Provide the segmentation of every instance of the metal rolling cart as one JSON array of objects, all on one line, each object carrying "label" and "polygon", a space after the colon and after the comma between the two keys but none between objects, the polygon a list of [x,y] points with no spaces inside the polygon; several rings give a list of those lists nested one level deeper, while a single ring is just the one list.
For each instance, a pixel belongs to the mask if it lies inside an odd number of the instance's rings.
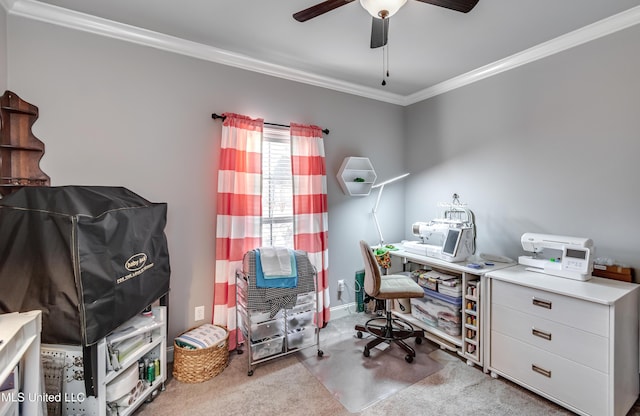
[{"label": "metal rolling cart", "polygon": [[247,354],[248,376],[252,376],[256,365],[265,362],[312,347],[317,347],[317,356],[322,357],[324,353],[320,348],[320,329],[316,323],[316,316],[320,312],[317,291],[317,274],[315,268],[311,265],[305,252],[295,251],[298,268],[298,286],[293,289],[265,289],[256,287],[255,249],[244,254],[243,269],[236,272],[236,320],[239,329],[244,336],[244,340],[239,340],[239,331],[236,331],[237,354],[241,354],[245,351],[239,347],[248,343]]}]

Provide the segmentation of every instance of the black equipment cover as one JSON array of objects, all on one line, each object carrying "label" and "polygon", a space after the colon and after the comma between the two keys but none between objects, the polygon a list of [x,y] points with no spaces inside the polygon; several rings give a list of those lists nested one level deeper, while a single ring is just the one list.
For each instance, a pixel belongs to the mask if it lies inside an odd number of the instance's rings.
[{"label": "black equipment cover", "polygon": [[21,312],[38,309],[43,312],[42,343],[91,346],[169,291],[170,277],[169,255],[165,233],[167,207],[166,203],[152,203],[123,187],[81,186],[25,187],[0,199],[0,312]]}]

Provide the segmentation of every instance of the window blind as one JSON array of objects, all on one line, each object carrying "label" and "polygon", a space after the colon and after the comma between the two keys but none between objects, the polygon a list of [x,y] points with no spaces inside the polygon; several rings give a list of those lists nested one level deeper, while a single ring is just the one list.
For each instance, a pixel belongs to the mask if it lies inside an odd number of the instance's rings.
[{"label": "window blind", "polygon": [[293,234],[294,230],[293,213],[293,186],[291,162],[291,155],[290,134],[288,128],[276,128],[264,127],[263,132],[262,155],[262,167],[263,171],[262,182],[262,244],[266,246],[281,246],[293,248]]}]

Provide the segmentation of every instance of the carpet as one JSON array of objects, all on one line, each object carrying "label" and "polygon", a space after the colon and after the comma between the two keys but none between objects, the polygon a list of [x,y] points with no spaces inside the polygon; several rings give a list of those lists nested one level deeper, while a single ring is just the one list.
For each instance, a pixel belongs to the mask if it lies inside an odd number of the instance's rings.
[{"label": "carpet", "polygon": [[381,344],[384,350],[377,348],[372,349],[369,357],[364,357],[362,353],[364,346],[371,338],[358,339],[354,337],[328,345],[322,345],[323,357],[311,356],[300,360],[303,364],[349,412],[356,413],[392,395],[443,368],[440,364],[427,356],[437,347],[425,341],[420,345],[416,345],[412,340],[408,341],[416,350],[417,355],[412,363],[407,363],[404,358],[406,354],[401,348],[396,345]]}]

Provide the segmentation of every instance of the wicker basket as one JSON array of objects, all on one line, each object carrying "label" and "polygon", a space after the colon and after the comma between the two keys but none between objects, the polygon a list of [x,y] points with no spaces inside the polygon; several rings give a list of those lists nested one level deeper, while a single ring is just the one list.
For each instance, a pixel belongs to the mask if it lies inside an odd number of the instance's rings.
[{"label": "wicker basket", "polygon": [[221,373],[227,365],[229,356],[228,343],[228,333],[224,327],[222,327],[227,332],[224,340],[217,345],[201,349],[190,349],[181,347],[174,341],[174,353],[173,376],[176,380],[187,383],[197,383],[206,381]]}]

